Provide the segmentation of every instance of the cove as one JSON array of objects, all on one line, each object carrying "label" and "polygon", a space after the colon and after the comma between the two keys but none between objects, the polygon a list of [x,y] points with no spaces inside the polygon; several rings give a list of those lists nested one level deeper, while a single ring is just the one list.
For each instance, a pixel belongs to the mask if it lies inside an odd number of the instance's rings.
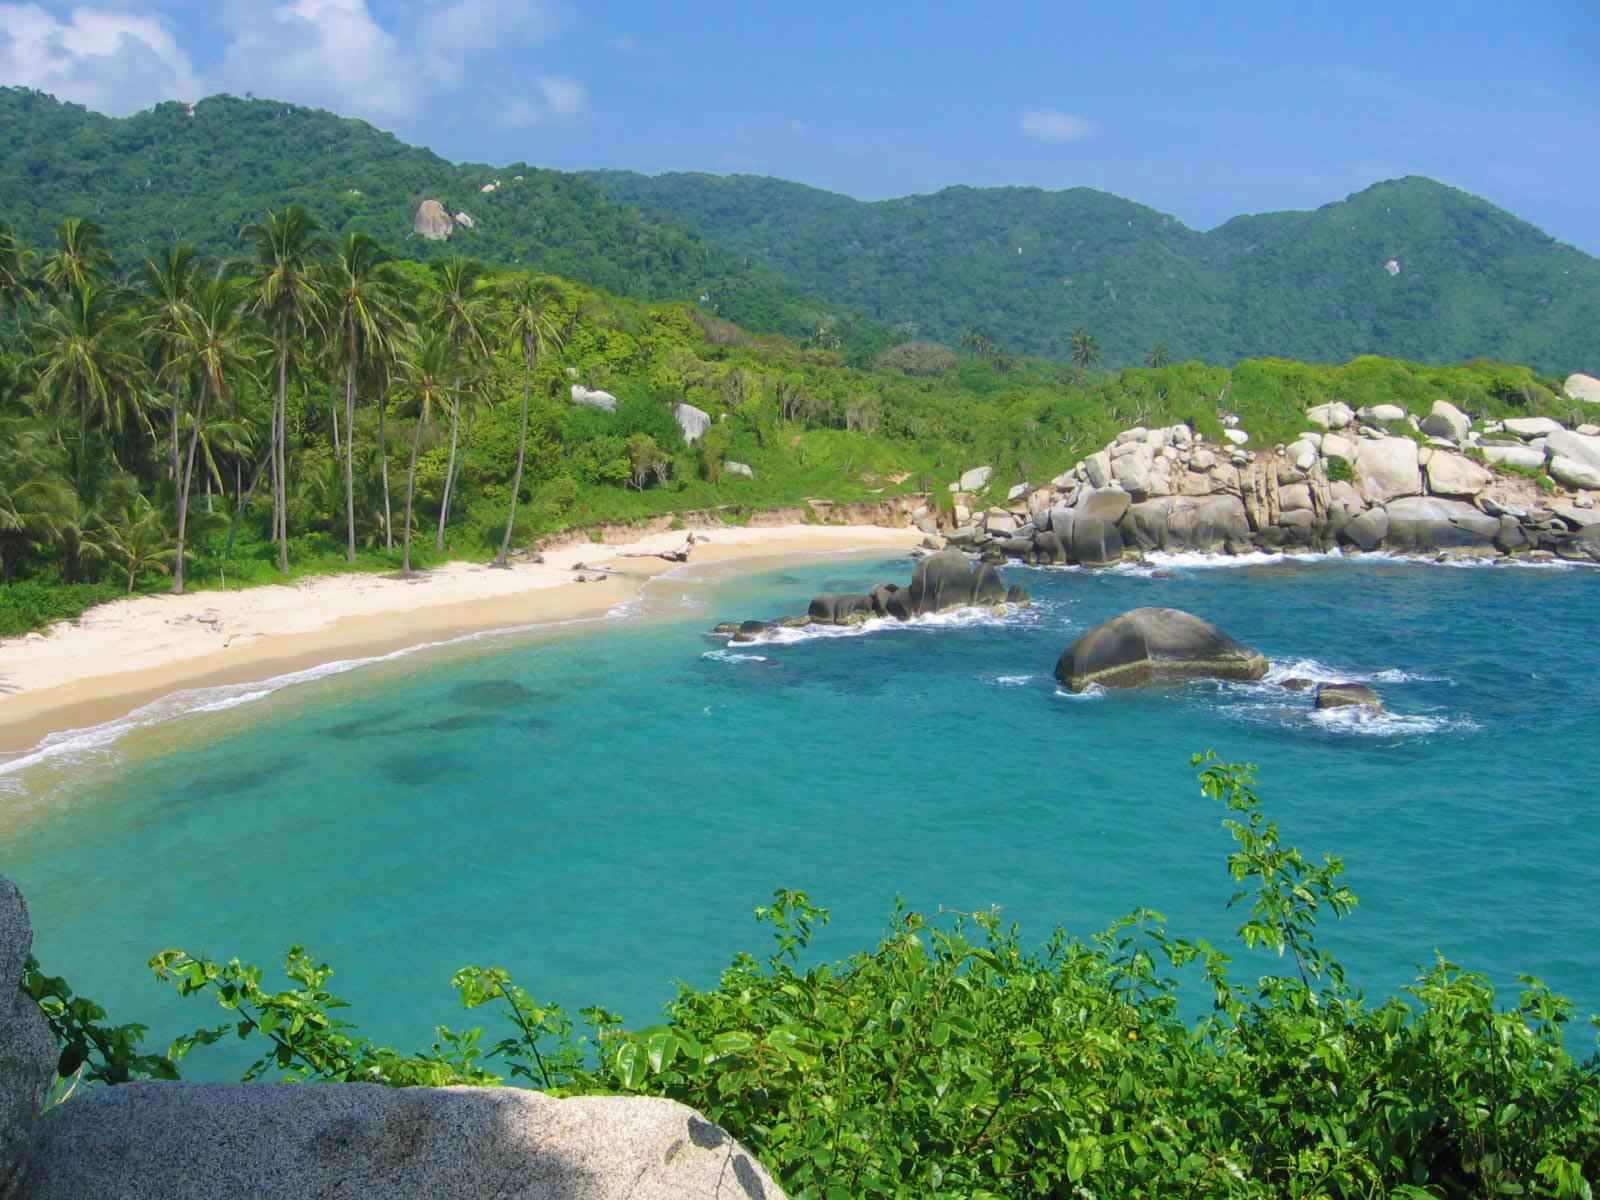
[{"label": "cove", "polygon": [[[0,804],[33,805],[0,851],[0,867],[30,897],[40,960],[123,1020],[152,1024],[151,1047],[225,1014],[175,997],[149,979],[144,960],[166,945],[276,965],[292,942],[329,961],[361,1031],[409,1050],[428,1044],[434,1024],[469,1025],[447,982],[466,963],[507,966],[537,997],[616,1009],[632,1024],[649,1023],[677,979],[706,984],[737,950],[765,951],[749,911],[779,886],[804,888],[835,913],[817,951],[835,957],[873,944],[898,895],[919,911],[1000,907],[1037,942],[1057,923],[1084,937],[1140,904],[1164,912],[1174,934],[1228,942],[1238,979],[1278,965],[1232,944],[1223,812],[1198,794],[1188,756],[1202,748],[1261,766],[1258,789],[1288,841],[1310,854],[1340,853],[1361,906],[1323,934],[1356,983],[1375,995],[1396,993],[1436,951],[1490,976],[1512,1003],[1517,972],[1537,974],[1588,1012],[1600,1010],[1593,893],[1600,882],[1600,773],[1592,759],[1592,715],[1600,708],[1599,575],[1585,568],[1441,567],[1391,560],[1262,560],[1224,568],[1190,560],[1103,572],[1005,568],[1036,604],[1001,616],[957,614],[899,625],[791,632],[774,643],[729,647],[704,635],[716,621],[801,611],[814,593],[858,591],[911,574],[907,560],[859,556],[679,589],[654,617],[484,642],[470,653],[430,653],[281,690],[267,700],[177,722],[157,747],[57,779],[49,796],[0,795]],[[1175,606],[1207,618],[1272,660],[1268,682],[1067,697],[1050,672],[1075,634],[1132,607]],[[1309,696],[1277,685],[1292,677],[1371,680],[1390,708],[1378,721],[1312,718]],[[198,1078],[236,1075],[238,1047],[198,1050],[185,1073]]]}]

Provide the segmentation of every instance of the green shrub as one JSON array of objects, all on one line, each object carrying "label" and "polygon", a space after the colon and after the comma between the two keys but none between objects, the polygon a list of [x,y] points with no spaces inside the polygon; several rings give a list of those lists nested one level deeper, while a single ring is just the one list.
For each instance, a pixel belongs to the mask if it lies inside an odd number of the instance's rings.
[{"label": "green shrub", "polygon": [[1337,456],[1333,456],[1324,460],[1327,478],[1331,482],[1354,482],[1354,471],[1348,460]]}]

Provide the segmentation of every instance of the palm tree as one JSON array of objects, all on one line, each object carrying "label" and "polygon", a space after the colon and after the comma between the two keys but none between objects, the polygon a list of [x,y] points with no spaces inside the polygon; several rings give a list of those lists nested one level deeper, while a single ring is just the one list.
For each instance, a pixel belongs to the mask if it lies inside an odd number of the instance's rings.
[{"label": "palm tree", "polygon": [[1158,369],[1168,365],[1169,357],[1166,345],[1157,343],[1149,353],[1147,361],[1150,367]]},{"label": "palm tree", "polygon": [[66,421],[75,418],[79,429],[74,473],[81,489],[86,470],[88,434],[93,423],[118,432],[142,405],[137,385],[142,366],[126,347],[127,315],[115,290],[91,277],[80,286],[71,287],[47,308],[33,330],[34,366],[38,373],[38,390]]},{"label": "palm tree", "polygon": [[206,418],[207,401],[213,397],[221,401],[229,394],[229,380],[249,369],[253,359],[252,334],[247,323],[247,298],[241,283],[220,274],[198,287],[183,333],[181,366],[186,373],[198,373],[201,382],[191,422],[189,445],[177,487],[177,530],[173,593],[184,593],[184,556],[190,498],[197,452]]},{"label": "palm tree", "polygon": [[549,348],[560,345],[563,336],[551,314],[557,298],[555,290],[545,281],[525,274],[509,284],[504,293],[510,305],[510,318],[503,332],[506,337],[520,342],[523,355],[524,374],[517,459],[511,491],[507,524],[501,547],[493,565],[503,568],[507,566],[526,454],[529,397],[532,377],[539,358]]},{"label": "palm tree", "polygon": [[[192,247],[181,243],[170,247],[158,258],[147,258],[142,267],[145,315],[140,333],[141,339],[150,341],[156,352],[155,374],[158,379],[165,377],[171,386],[170,438],[170,473],[176,487],[181,468],[179,440],[181,394],[190,375],[178,369],[199,265],[198,255]],[[181,554],[179,576],[181,580]]]},{"label": "palm tree", "polygon": [[75,523],[78,510],[77,496],[62,474],[62,452],[46,425],[28,417],[14,416],[0,419],[0,578],[9,583],[19,556],[31,546],[44,545],[56,540],[67,526]]},{"label": "palm tree", "polygon": [[1078,370],[1080,381],[1084,372],[1099,362],[1099,350],[1096,338],[1085,330],[1079,329],[1071,334],[1071,358]]},{"label": "palm tree", "polygon": [[413,508],[416,467],[422,433],[440,408],[454,409],[455,380],[460,370],[456,344],[443,330],[433,329],[407,345],[397,361],[402,394],[416,406],[416,423],[413,431],[406,485],[406,505],[403,540],[404,544],[403,575],[412,575],[410,555],[413,527]]},{"label": "palm tree", "polygon": [[[484,335],[489,316],[486,298],[477,291],[481,268],[457,255],[435,263],[435,294],[431,297],[432,323],[439,326],[455,347],[458,373],[451,390],[460,393],[460,372],[488,355],[488,349]],[[458,394],[451,403],[451,445],[436,535],[436,551],[443,552],[444,531],[448,518],[455,473],[461,405]]]},{"label": "palm tree", "polygon": [[6,307],[21,308],[32,304],[34,300],[33,253],[17,234],[13,226],[0,221],[0,312]]},{"label": "palm tree", "polygon": [[143,495],[136,495],[133,499],[105,520],[99,534],[99,542],[104,551],[127,570],[127,593],[132,594],[137,574],[146,569],[156,569],[164,574],[169,573],[169,565],[175,554],[170,535],[163,523],[159,512]]},{"label": "palm tree", "polygon": [[45,258],[42,270],[43,281],[52,289],[59,292],[81,289],[90,282],[103,280],[111,269],[111,257],[106,245],[103,227],[95,222],[77,217],[68,217],[57,229],[57,248]]},{"label": "palm tree", "polygon": [[288,573],[287,528],[286,394],[289,362],[296,343],[310,343],[324,324],[327,306],[316,273],[316,259],[326,246],[317,222],[303,207],[293,205],[279,213],[269,213],[264,221],[246,231],[255,243],[255,272],[250,282],[253,310],[266,321],[276,354],[277,385],[272,424],[272,463],[274,498],[274,538],[278,543],[280,573]]},{"label": "palm tree", "polygon": [[986,358],[993,356],[996,349],[996,340],[990,331],[982,327],[974,326],[968,328],[962,338],[962,344],[978,356]]},{"label": "palm tree", "polygon": [[385,354],[403,325],[396,298],[382,270],[382,252],[377,242],[366,234],[354,233],[345,236],[329,267],[327,280],[337,326],[337,352],[345,377],[345,446],[344,483],[347,535],[347,561],[355,561],[354,468],[354,416],[357,378],[363,367]]}]

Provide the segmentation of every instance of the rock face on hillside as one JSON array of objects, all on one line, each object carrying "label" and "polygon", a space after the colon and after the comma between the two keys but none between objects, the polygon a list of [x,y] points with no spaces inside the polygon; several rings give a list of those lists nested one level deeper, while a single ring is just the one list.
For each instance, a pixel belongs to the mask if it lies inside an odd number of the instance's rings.
[{"label": "rock face on hillside", "polygon": [[571,386],[571,398],[573,403],[614,413],[618,403],[615,396],[605,391],[590,389],[578,383]]},{"label": "rock face on hillside", "polygon": [[674,416],[683,434],[685,442],[691,445],[701,438],[710,427],[711,419],[707,412],[686,403],[678,403],[674,409]]},{"label": "rock face on hillside", "polygon": [[137,1083],[81,1094],[45,1120],[23,1166],[22,1193],[32,1200],[205,1200],[223,1196],[294,1200],[304,1197],[367,1196],[398,1200],[675,1200],[681,1197],[778,1200],[784,1193],[756,1160],[721,1129],[674,1101],[639,1097],[584,1097],[558,1100],[536,1092],[507,1088],[393,1089],[371,1085]]},{"label": "rock face on hillside", "polygon": [[422,202],[416,213],[414,221],[414,232],[419,236],[431,241],[443,241],[448,239],[453,231],[455,223],[450,214],[438,200],[429,199]]},{"label": "rock face on hillside", "polygon": [[824,593],[812,599],[805,616],[768,621],[725,622],[711,631],[712,636],[724,636],[742,644],[770,637],[777,630],[815,624],[846,626],[877,618],[891,618],[902,621],[968,607],[998,608],[1004,606],[1026,607],[1031,601],[1026,591],[1017,586],[1008,587],[994,563],[972,561],[966,554],[945,549],[922,558],[915,566],[909,587],[888,583],[879,585],[870,593]]},{"label": "rock face on hillside", "polygon": [[28,1143],[34,1135],[48,1090],[55,1075],[58,1051],[47,1024],[36,1003],[19,989],[25,962],[32,948],[32,931],[27,905],[17,888],[10,881],[0,877],[0,1196],[9,1196]]},{"label": "rock face on hillside", "polygon": [[1600,380],[1587,374],[1575,373],[1566,378],[1564,389],[1570,398],[1587,403],[1600,404]]},{"label": "rock face on hillside", "polygon": [[1192,614],[1171,608],[1140,608],[1124,614],[1089,630],[1063,652],[1055,671],[1059,683],[1078,694],[1091,687],[1130,688],[1197,678],[1256,681],[1267,673],[1268,661],[1259,653],[1240,644],[1212,624]]},{"label": "rock face on hillside", "polygon": [[[1343,551],[1493,557],[1528,553],[1591,562],[1590,541],[1577,535],[1600,514],[1600,425],[1569,429],[1551,416],[1518,417],[1473,428],[1471,416],[1441,397],[1421,419],[1397,405],[1377,404],[1355,411],[1336,401],[1306,411],[1307,430],[1289,444],[1258,450],[1206,441],[1188,425],[1129,429],[1048,484],[1009,487],[1005,504],[990,508],[968,489],[971,475],[952,483],[954,520],[929,505],[913,514],[914,522],[966,552],[1042,565],[1111,567],[1152,552]],[[1537,472],[1537,482],[1509,472]]]}]

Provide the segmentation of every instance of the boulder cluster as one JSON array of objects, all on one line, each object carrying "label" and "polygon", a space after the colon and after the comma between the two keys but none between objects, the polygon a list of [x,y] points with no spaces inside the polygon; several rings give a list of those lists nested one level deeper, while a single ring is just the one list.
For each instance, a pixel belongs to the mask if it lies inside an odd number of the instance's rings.
[{"label": "boulder cluster", "polygon": [[1420,418],[1393,404],[1354,410],[1338,401],[1306,411],[1307,430],[1292,442],[1266,450],[1247,450],[1249,434],[1230,423],[1225,444],[1207,442],[1187,425],[1130,429],[1047,485],[1017,484],[998,504],[983,501],[992,475],[987,467],[969,471],[954,485],[953,521],[926,507],[915,514],[918,525],[993,561],[1110,566],[1151,551],[1192,551],[1227,554],[1292,550],[1495,556],[1524,555],[1600,563],[1600,512],[1589,489],[1600,489],[1600,426],[1585,424],[1572,429],[1548,417],[1513,418],[1473,428],[1473,421],[1448,401],[1439,400]]},{"label": "boulder cluster", "polygon": [[909,588],[891,583],[881,584],[870,593],[823,593],[812,600],[805,615],[775,620],[757,620],[721,623],[712,630],[712,635],[729,637],[735,643],[755,642],[771,636],[776,630],[817,625],[848,626],[876,618],[891,618],[902,621],[966,607],[1026,606],[1031,600],[1020,586],[1007,587],[994,563],[975,563],[958,551],[944,550],[917,562]]}]

